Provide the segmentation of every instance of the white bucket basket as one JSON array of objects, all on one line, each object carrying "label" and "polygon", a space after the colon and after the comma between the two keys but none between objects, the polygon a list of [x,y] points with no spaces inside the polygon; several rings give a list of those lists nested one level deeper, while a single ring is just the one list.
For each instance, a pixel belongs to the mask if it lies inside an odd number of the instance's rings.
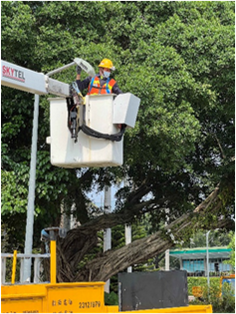
[{"label": "white bucket basket", "polygon": [[[94,167],[100,167],[119,166],[123,164],[123,138],[118,142],[105,139],[96,138],[86,135],[81,129],[79,132],[77,142],[71,138],[71,134],[68,128],[68,112],[66,99],[62,98],[50,98],[50,137],[47,138],[47,143],[51,145],[50,154],[52,165],[67,168]],[[117,96],[113,94],[105,95],[96,95],[86,96],[85,122],[88,127],[101,133],[108,134],[115,134],[119,132],[118,124],[124,123],[133,127],[136,119],[140,100],[132,94],[128,93],[128,97],[123,100],[122,104],[129,113],[122,116],[119,105],[114,101],[127,94],[122,94]],[[130,116],[131,110],[128,102],[130,102],[130,95],[136,98],[136,105],[132,104],[133,109],[134,119],[132,120]],[[126,105],[124,106],[125,101]]]}]

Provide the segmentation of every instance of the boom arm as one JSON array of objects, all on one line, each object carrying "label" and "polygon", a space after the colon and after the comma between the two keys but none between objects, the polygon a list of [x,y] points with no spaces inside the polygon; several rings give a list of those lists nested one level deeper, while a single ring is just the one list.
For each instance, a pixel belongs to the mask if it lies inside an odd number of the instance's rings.
[{"label": "boom arm", "polygon": [[[70,88],[68,84],[49,78],[49,76],[28,69],[11,63],[3,60],[1,60],[1,85],[7,86],[13,88],[31,93],[40,95],[51,94],[63,97],[70,97]],[[69,65],[77,64],[75,62]]]}]

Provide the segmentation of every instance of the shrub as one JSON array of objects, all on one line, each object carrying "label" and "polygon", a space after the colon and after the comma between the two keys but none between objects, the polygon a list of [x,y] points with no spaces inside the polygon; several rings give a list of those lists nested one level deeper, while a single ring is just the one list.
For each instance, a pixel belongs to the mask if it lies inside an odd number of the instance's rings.
[{"label": "shrub", "polygon": [[203,293],[202,297],[194,300],[195,301],[190,302],[191,305],[203,305],[212,304],[213,309],[213,313],[235,313],[235,295],[234,297],[235,292],[232,288],[228,283],[224,283],[222,289],[221,288],[219,278],[215,278],[213,279],[218,279],[218,283],[217,280],[211,280],[214,278],[211,278],[210,284],[209,295],[208,293],[208,289],[207,282],[201,286]]},{"label": "shrub", "polygon": [[113,291],[110,293],[106,293],[105,291],[105,305],[118,305],[118,295],[114,292]]}]

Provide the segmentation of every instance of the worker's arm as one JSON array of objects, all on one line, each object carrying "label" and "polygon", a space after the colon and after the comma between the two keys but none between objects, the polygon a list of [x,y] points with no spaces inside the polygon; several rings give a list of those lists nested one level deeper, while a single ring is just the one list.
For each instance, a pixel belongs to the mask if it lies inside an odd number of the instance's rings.
[{"label": "worker's arm", "polygon": [[118,85],[116,82],[112,89],[112,93],[116,94],[119,95],[117,94],[122,94],[123,93],[118,86]]},{"label": "worker's arm", "polygon": [[76,78],[76,82],[78,87],[80,91],[82,91],[87,88],[88,88],[91,78],[92,77],[87,77],[86,79],[82,81],[80,80],[82,68],[78,65],[77,64],[76,71],[77,73]]},{"label": "worker's arm", "polygon": [[82,91],[87,88],[88,88],[89,84],[90,84],[91,78],[90,76],[85,79],[82,81],[80,80],[80,76],[81,75],[77,74],[76,81],[78,87],[80,91]]}]

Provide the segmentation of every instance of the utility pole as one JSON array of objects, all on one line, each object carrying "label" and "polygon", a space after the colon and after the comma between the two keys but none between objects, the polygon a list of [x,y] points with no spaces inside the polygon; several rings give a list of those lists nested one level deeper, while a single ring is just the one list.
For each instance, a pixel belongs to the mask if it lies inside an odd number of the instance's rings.
[{"label": "utility pole", "polygon": [[[34,211],[35,191],[36,166],[37,152],[38,125],[39,103],[39,95],[35,94],[34,110],[33,127],[32,141],[31,154],[30,171],[29,184],[28,194],[27,215],[26,230],[25,243],[25,247],[24,254],[32,254],[33,240]],[[29,258],[24,260],[24,275],[23,280],[30,282],[31,272],[31,258]]]},{"label": "utility pole", "polygon": [[211,230],[207,232],[206,235],[206,257],[207,273],[207,278],[208,294],[208,298],[209,296],[209,289],[210,285],[209,272],[209,248],[208,246],[209,242],[208,240],[209,234]]},{"label": "utility pole", "polygon": [[[127,224],[125,224],[125,241],[126,245],[127,245],[132,242],[132,226]],[[129,273],[132,273],[132,266],[129,266],[127,269],[128,274]]]},{"label": "utility pole", "polygon": [[[111,211],[111,187],[109,186],[105,186],[104,191],[104,213],[110,213]],[[104,235],[103,250],[104,252],[110,249],[111,249],[111,228],[108,228],[104,230]],[[105,292],[110,293],[110,279],[106,281],[105,288]]]},{"label": "utility pole", "polygon": [[[125,244],[127,245],[132,242],[132,226],[129,224],[125,224]],[[127,177],[124,181],[124,186],[129,186],[128,178]],[[129,273],[132,273],[132,266],[129,266],[127,269],[128,274]]]},{"label": "utility pole", "polygon": [[[165,271],[169,271],[170,269],[170,265],[169,267],[170,262],[170,258],[169,253],[170,250],[169,249],[165,251]],[[169,208],[166,208],[165,211],[166,217],[165,226],[167,226],[169,222],[169,215],[168,217],[169,212]]]}]

